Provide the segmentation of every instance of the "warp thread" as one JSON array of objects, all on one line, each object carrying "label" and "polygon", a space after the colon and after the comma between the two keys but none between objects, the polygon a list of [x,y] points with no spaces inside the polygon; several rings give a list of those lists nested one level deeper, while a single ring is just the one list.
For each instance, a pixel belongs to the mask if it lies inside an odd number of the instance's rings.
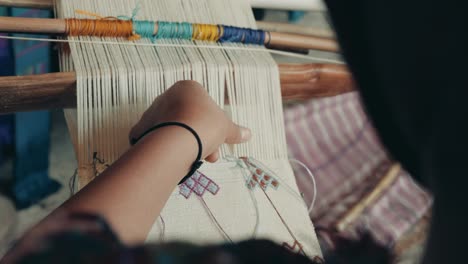
[{"label": "warp thread", "polygon": [[[242,167],[248,168],[250,166],[261,169],[271,175],[275,175],[276,173],[267,168],[268,167],[258,160],[252,157],[244,157],[240,159],[239,159],[243,165],[239,164],[238,165]],[[315,198],[313,200],[311,204],[310,205],[306,205],[303,197],[298,193],[286,182],[280,177],[275,177],[275,178],[287,192],[288,192],[300,202],[304,202],[304,205],[311,211],[315,202]],[[315,181],[314,177],[312,173],[308,174],[310,175],[313,181],[315,187]],[[314,188],[314,198],[316,192]],[[295,160],[291,160],[290,158],[290,161],[297,161]],[[307,166],[306,169],[308,169]]]},{"label": "warp thread", "polygon": [[[263,193],[278,216],[283,225],[294,240],[293,249],[295,249],[297,245],[298,247],[298,253],[302,254],[305,256],[307,256],[303,249],[302,245],[298,240],[285,220],[267,193],[267,190],[263,188],[259,188]],[[244,157],[240,159],[244,164],[244,166],[240,166],[245,168],[251,166],[253,166],[263,171],[265,167],[261,168],[257,164],[260,162],[256,160],[251,158]],[[273,176],[272,172],[270,172]],[[286,186],[288,186],[287,183]],[[278,178],[280,177],[275,177]]]},{"label": "warp thread", "polygon": [[203,198],[204,197],[197,196],[203,206],[211,219],[226,240],[228,242],[232,244],[234,243],[230,236],[227,233],[221,225]]}]

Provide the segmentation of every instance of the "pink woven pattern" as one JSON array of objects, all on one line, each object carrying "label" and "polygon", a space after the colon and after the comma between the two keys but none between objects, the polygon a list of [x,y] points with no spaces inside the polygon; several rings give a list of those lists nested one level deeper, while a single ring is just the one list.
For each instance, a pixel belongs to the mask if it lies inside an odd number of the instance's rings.
[{"label": "pink woven pattern", "polygon": [[247,187],[250,189],[255,189],[255,187],[260,186],[263,190],[267,190],[267,188],[271,186],[274,189],[278,189],[279,185],[279,183],[277,179],[262,169],[260,164],[256,164],[255,161],[251,160],[248,158],[243,158],[251,174],[248,180],[247,181]]},{"label": "pink woven pattern", "polygon": [[[363,110],[357,93],[349,93],[335,97],[312,100],[306,103],[286,108],[285,113],[285,126],[290,156],[301,161],[307,165],[314,175],[317,183],[317,200],[311,216],[316,226],[325,227],[332,227],[341,216],[366,195],[385,174],[391,163],[385,151],[382,147],[368,119]],[[414,183],[406,172],[402,171],[398,178],[387,191],[376,203],[370,206],[349,232],[354,233],[357,227],[366,226],[374,236],[384,243],[391,243],[400,237],[413,224],[422,217],[431,204],[431,198],[427,193]],[[303,168],[294,167],[299,187],[309,202],[312,196],[312,189],[311,180]]]},{"label": "pink woven pattern", "polygon": [[193,192],[200,197],[207,191],[215,195],[217,194],[220,188],[216,183],[206,176],[200,172],[196,171],[193,176],[186,180],[183,184],[179,185],[179,193],[188,199]]}]

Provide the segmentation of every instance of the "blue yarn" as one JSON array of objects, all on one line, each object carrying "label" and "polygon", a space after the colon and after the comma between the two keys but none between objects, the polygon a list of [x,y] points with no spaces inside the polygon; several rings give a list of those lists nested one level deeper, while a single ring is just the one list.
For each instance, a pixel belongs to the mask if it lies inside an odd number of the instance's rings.
[{"label": "blue yarn", "polygon": [[133,23],[133,31],[136,32],[134,33],[139,35],[143,38],[153,38],[154,29],[155,27],[155,23],[154,21],[150,21],[134,20]]},{"label": "blue yarn", "polygon": [[219,40],[219,42],[223,43],[228,42],[242,42],[245,33],[241,28],[229,26],[223,26],[224,30],[224,34],[223,35]]},{"label": "blue yarn", "polygon": [[260,35],[260,39],[258,45],[265,45],[266,33],[264,30],[256,30],[258,31]]},{"label": "blue yarn", "polygon": [[248,28],[244,28],[228,26],[222,26],[224,29],[224,34],[220,37],[219,42],[223,43],[228,42],[233,42],[249,44],[262,45],[264,44],[265,36],[265,31],[261,30],[253,30]]},{"label": "blue yarn", "polygon": [[265,32],[262,30],[254,30],[245,28],[244,30],[243,28],[244,34],[244,43],[247,44],[263,45],[264,44],[265,36]]},{"label": "blue yarn", "polygon": [[254,44],[256,41],[256,35],[254,31],[249,29],[244,29],[245,32],[244,37],[244,43],[247,44]]}]

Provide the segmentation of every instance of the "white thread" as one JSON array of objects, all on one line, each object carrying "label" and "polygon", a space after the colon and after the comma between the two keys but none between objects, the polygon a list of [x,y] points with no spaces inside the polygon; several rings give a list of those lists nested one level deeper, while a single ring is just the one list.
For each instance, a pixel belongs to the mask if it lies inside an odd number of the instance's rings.
[{"label": "white thread", "polygon": [[230,236],[229,236],[220,224],[210,209],[205,202],[202,197],[198,196],[197,197],[200,201],[206,212],[210,217],[212,221],[212,222],[218,229],[227,242],[229,242],[232,244],[234,243]]},{"label": "white thread", "polygon": [[[252,233],[252,237],[254,240],[257,236],[259,228],[260,222],[260,217],[259,213],[258,202],[254,194],[249,189],[248,191],[255,208],[255,213],[256,219],[254,229]],[[245,177],[244,171],[243,174],[242,172],[245,181],[247,181],[247,177]]]},{"label": "white thread", "polygon": [[313,184],[313,191],[314,191],[312,200],[308,208],[309,215],[311,213],[315,204],[317,195],[317,190],[315,178],[314,176],[308,167],[302,162],[296,159],[290,158],[289,160],[294,162],[297,164],[301,165],[307,172],[312,180]]},{"label": "white thread", "polygon": [[[236,164],[233,168],[239,167],[240,170],[244,179],[244,183],[245,183],[249,180],[249,176],[244,171],[249,169],[246,166],[244,161],[238,158],[236,158],[232,156],[227,156],[226,155],[225,160],[232,162]],[[256,220],[253,233],[252,234],[252,238],[256,238],[258,232],[260,221],[260,217],[259,213],[258,202],[254,194],[251,190],[247,188],[250,196],[255,208],[256,218]]]},{"label": "white thread", "polygon": [[338,64],[344,64],[344,61],[322,58],[305,55],[297,54],[290,52],[275,50],[259,48],[248,47],[232,46],[219,46],[209,45],[201,46],[189,44],[179,44],[157,43],[146,43],[124,42],[102,41],[67,40],[60,39],[38,38],[21,37],[3,36],[0,35],[0,39],[20,40],[39,41],[61,43],[68,43],[91,44],[98,44],[132,46],[139,46],[162,47],[187,48],[206,49],[234,50],[252,51],[256,51],[267,52],[273,54],[281,55],[296,58],[312,61],[317,61],[333,63]]},{"label": "white thread", "polygon": [[298,193],[286,182],[274,172],[270,170],[267,166],[260,161],[252,157],[247,158],[252,162],[253,161],[254,162],[256,166],[260,166],[262,170],[263,170],[271,175],[275,175],[276,180],[282,185],[279,185],[283,187],[291,194],[299,201],[304,204],[305,204],[302,196]]}]

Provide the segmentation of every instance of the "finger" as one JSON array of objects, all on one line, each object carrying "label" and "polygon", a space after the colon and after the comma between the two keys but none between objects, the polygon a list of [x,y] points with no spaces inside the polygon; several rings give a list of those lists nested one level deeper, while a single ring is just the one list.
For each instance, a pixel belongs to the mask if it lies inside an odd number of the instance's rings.
[{"label": "finger", "polygon": [[214,163],[217,161],[218,161],[220,155],[219,152],[219,148],[217,151],[211,154],[205,159],[207,162]]},{"label": "finger", "polygon": [[251,130],[245,127],[240,126],[234,123],[233,122],[228,132],[227,138],[226,138],[225,142],[229,144],[237,144],[246,142],[251,139],[252,133],[251,135]]}]

